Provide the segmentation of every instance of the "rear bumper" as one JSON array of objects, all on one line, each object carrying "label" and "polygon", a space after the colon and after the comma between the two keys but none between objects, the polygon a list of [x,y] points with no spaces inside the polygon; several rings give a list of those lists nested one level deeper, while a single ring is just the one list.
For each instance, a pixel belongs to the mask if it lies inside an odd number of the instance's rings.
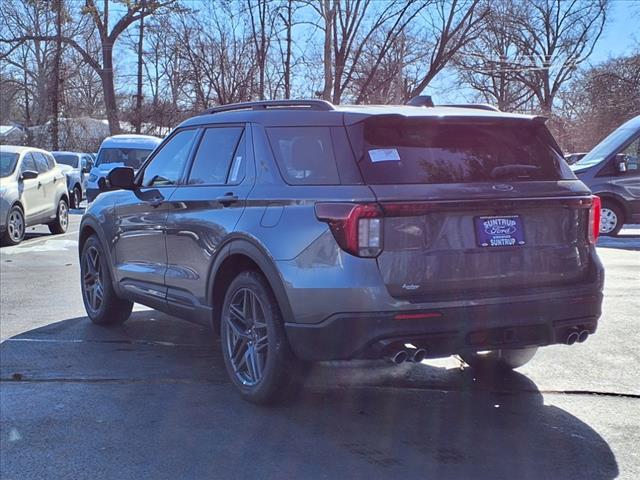
[{"label": "rear bumper", "polygon": [[[379,358],[408,342],[427,350],[427,356],[433,358],[447,356],[465,351],[476,351],[493,348],[515,348],[563,343],[568,333],[576,328],[594,333],[601,313],[602,293],[598,290],[565,297],[541,300],[497,303],[481,305],[423,310],[334,314],[319,324],[286,323],[285,327],[291,347],[299,358],[312,361],[350,359],[357,358]],[[394,316],[401,313],[414,313],[427,312],[439,315],[432,318],[395,320]]]}]

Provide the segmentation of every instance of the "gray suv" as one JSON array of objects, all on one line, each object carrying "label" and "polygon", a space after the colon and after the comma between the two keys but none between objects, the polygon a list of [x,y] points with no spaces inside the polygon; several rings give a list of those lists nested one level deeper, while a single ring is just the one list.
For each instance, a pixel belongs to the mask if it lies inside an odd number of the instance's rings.
[{"label": "gray suv", "polygon": [[119,324],[128,318],[134,301],[211,327],[220,334],[222,353],[230,377],[245,399],[262,404],[283,396],[311,361],[386,358],[397,363],[458,354],[468,365],[516,368],[529,361],[539,346],[582,342],[595,332],[601,311],[603,270],[595,249],[599,228],[599,199],[571,172],[542,118],[496,112],[483,108],[435,107],[421,97],[412,102],[429,106],[335,106],[323,101],[265,101],[219,107],[181,123],[160,145],[135,175],[131,168],[118,167],[108,175],[109,191],[99,196],[82,217],[79,244],[83,300],[90,319],[97,324]]}]

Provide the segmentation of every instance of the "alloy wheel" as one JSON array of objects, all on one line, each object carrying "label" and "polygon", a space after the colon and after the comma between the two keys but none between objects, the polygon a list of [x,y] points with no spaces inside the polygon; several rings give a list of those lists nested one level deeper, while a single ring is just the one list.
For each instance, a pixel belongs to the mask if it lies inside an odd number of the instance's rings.
[{"label": "alloy wheel", "polygon": [[69,214],[67,205],[65,201],[61,201],[59,202],[58,213],[59,223],[61,228],[66,231],[68,225],[69,217],[68,219]]},{"label": "alloy wheel", "polygon": [[260,382],[266,365],[268,352],[268,340],[265,310],[258,296],[251,289],[243,288],[234,293],[223,319],[226,341],[224,346],[235,375],[240,382],[247,386],[254,386]]},{"label": "alloy wheel", "polygon": [[604,207],[601,209],[600,228],[600,233],[605,234],[612,232],[615,229],[618,222],[618,218],[615,212],[608,208]]},{"label": "alloy wheel", "polygon": [[18,243],[22,238],[24,234],[24,227],[25,229],[24,219],[20,211],[14,209],[9,216],[7,228],[8,230],[9,236],[14,243]]},{"label": "alloy wheel", "polygon": [[96,247],[92,246],[87,249],[83,259],[82,265],[83,277],[83,287],[87,304],[95,313],[99,310],[103,301],[104,291],[103,274],[100,259],[100,253]]}]

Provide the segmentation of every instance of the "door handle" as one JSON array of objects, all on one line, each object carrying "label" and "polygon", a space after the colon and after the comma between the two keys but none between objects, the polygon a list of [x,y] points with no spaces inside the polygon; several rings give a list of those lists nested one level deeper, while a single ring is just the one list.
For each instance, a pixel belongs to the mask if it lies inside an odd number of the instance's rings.
[{"label": "door handle", "polygon": [[53,178],[53,182],[56,183],[58,179],[55,175]]},{"label": "door handle", "polygon": [[42,184],[39,180],[38,183],[37,187],[38,189],[42,187]]},{"label": "door handle", "polygon": [[151,207],[156,208],[160,206],[163,203],[164,199],[163,197],[158,197],[153,199],[148,202]]},{"label": "door handle", "polygon": [[224,195],[216,198],[216,200],[224,206],[228,206],[238,201],[238,196],[233,194],[232,192],[228,192]]}]

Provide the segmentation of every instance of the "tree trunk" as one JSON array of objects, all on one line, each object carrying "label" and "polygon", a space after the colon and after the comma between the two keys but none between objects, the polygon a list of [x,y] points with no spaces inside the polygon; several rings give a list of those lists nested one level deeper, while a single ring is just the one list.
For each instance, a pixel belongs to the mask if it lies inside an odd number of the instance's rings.
[{"label": "tree trunk", "polygon": [[331,0],[323,0],[323,6],[325,26],[324,49],[323,61],[324,69],[324,80],[323,99],[330,102],[332,98],[333,83],[332,70],[332,45],[333,25],[335,10],[334,6],[331,5]]},{"label": "tree trunk", "polygon": [[53,88],[51,100],[52,102],[52,122],[51,126],[52,150],[56,151],[59,150],[59,116],[60,82],[60,68],[62,48],[62,43],[61,39],[62,31],[62,0],[54,0],[53,7],[56,12],[56,46],[53,69]]},{"label": "tree trunk", "polygon": [[[136,133],[141,134],[142,114],[142,86],[143,64],[143,52],[144,30],[144,15],[140,19],[138,46],[137,84],[136,107],[135,120],[136,118]],[[145,4],[145,0],[142,0],[142,11],[144,11]]]},{"label": "tree trunk", "polygon": [[104,96],[104,100],[107,118],[111,136],[120,133],[120,126],[118,116],[117,105],[114,84],[113,59],[112,52],[114,43],[105,41],[102,46],[103,68],[99,72],[103,88]]},{"label": "tree trunk", "polygon": [[284,96],[286,99],[290,98],[291,92],[291,67],[292,45],[292,0],[288,0],[287,5],[286,37],[286,52],[284,68]]}]

